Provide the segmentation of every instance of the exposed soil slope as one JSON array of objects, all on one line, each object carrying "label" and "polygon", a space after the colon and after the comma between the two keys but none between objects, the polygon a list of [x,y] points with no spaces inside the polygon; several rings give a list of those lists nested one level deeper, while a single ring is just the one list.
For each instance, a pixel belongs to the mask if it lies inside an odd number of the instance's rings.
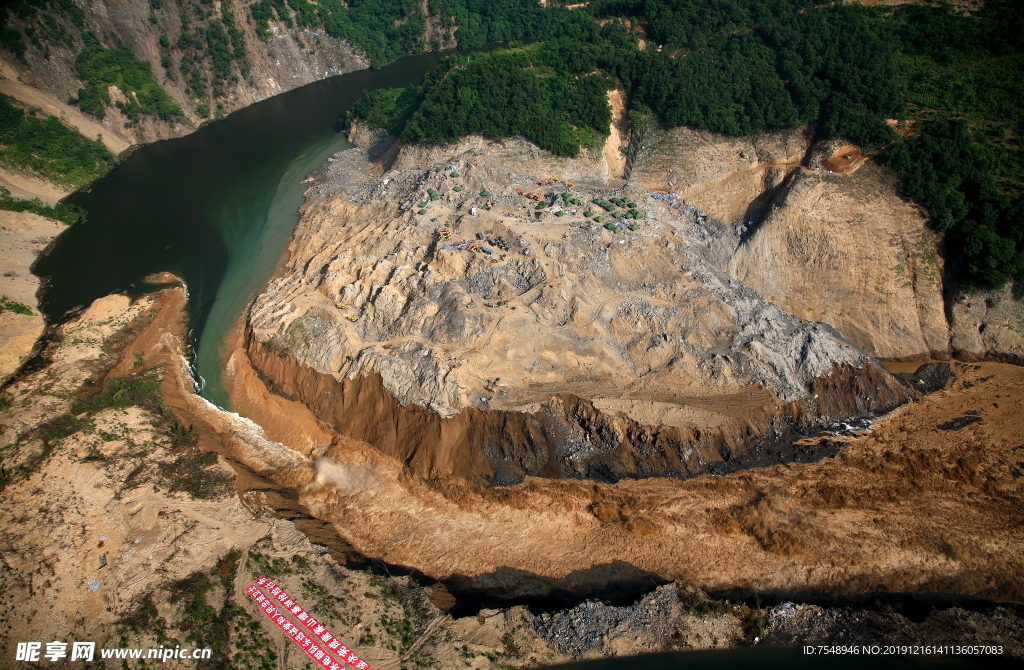
[{"label": "exposed soil slope", "polygon": [[732,137],[685,127],[668,129],[652,128],[646,132],[631,164],[629,179],[655,190],[675,192],[684,201],[692,203],[715,218],[730,224],[742,224],[744,220],[756,218],[770,202],[772,190],[793,170],[800,166],[811,145],[811,131],[806,128],[761,134],[753,137]]},{"label": "exposed soil slope", "polygon": [[937,252],[937,236],[931,232],[919,210],[898,197],[890,175],[871,161],[854,173],[838,176],[822,171],[802,170],[794,173],[776,193],[773,206],[740,246],[729,267],[731,274],[792,314],[811,320],[829,323],[872,356],[890,359],[923,359],[948,356],[949,334],[943,301],[942,262]]},{"label": "exposed soil slope", "polygon": [[38,309],[35,294],[39,287],[39,279],[30,273],[30,268],[38,256],[54,238],[66,228],[65,224],[28,212],[0,211],[0,296],[28,307],[33,314],[21,314],[8,310],[0,311],[0,384],[6,381],[32,352],[45,327],[45,322]]}]

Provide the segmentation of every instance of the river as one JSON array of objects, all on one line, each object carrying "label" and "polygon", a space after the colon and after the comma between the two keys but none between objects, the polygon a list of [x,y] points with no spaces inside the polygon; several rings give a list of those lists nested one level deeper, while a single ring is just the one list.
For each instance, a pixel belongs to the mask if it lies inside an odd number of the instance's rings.
[{"label": "river", "polygon": [[51,252],[39,261],[34,271],[46,280],[40,307],[50,322],[59,321],[66,313],[118,290],[136,294],[152,289],[142,279],[155,272],[169,271],[185,279],[190,294],[189,307],[196,368],[206,398],[223,407],[229,406],[221,380],[223,341],[247,303],[271,276],[294,228],[305,188],[301,180],[334,153],[350,147],[337,122],[367,89],[416,85],[447,53],[430,53],[401,59],[381,69],[362,70],[325,79],[246,107],[180,138],[156,142],[138,149],[107,175],[65,201],[84,207],[89,220],[69,229],[57,239]]}]

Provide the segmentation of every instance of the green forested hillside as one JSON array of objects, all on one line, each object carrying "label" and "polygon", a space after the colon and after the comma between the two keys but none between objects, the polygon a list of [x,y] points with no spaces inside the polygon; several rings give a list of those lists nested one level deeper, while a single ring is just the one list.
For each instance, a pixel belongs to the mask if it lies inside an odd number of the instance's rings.
[{"label": "green forested hillside", "polygon": [[117,106],[131,123],[137,122],[142,115],[155,116],[165,120],[185,120],[180,107],[154,79],[149,62],[136,58],[130,48],[123,46],[113,49],[105,48],[91,31],[84,31],[82,35],[85,45],[76,59],[78,74],[85,86],[79,90],[77,102],[82,110],[102,119],[105,114],[103,103],[111,103],[107,88],[112,85],[116,86],[129,97],[126,102],[117,102]]},{"label": "green forested hillside", "polygon": [[[259,0],[250,5],[250,13],[260,35],[265,36],[270,20],[282,20],[289,28],[293,24],[310,27],[322,26],[329,35],[348,40],[364,51],[375,65],[383,64],[399,56],[419,52],[430,45],[423,43],[427,17],[422,13],[420,0],[351,0],[345,3],[338,0]],[[438,19],[443,32],[453,37],[461,48],[477,47],[489,42],[540,37],[565,13],[555,2],[549,10],[544,8],[535,0],[432,0],[427,6],[429,15]]]},{"label": "green forested hillside", "polygon": [[[1019,214],[1024,185],[1024,48],[1024,5],[1013,0],[991,0],[973,13],[946,5],[861,6],[822,0],[595,0],[584,6],[563,1],[503,0],[403,0],[258,0],[244,6],[201,0],[150,0],[150,22],[180,21],[180,37],[173,41],[163,32],[158,41],[165,78],[181,77],[201,117],[216,111],[232,85],[251,74],[242,27],[268,41],[271,21],[286,30],[313,28],[355,44],[376,64],[445,44],[473,47],[500,40],[531,40],[512,49],[448,59],[421,87],[369,95],[352,113],[414,141],[450,142],[470,132],[496,137],[523,135],[559,155],[574,155],[584,146],[598,146],[607,133],[609,113],[604,94],[613,85],[625,88],[632,117],[738,135],[812,123],[822,138],[844,138],[881,155],[904,179],[907,194],[926,207],[945,236],[948,267],[969,286],[996,287],[1013,277],[1024,279],[1024,225]],[[121,107],[131,123],[146,115],[166,119],[184,118],[145,62],[124,45],[101,42],[73,0],[19,0],[0,11],[0,45],[22,61],[28,44],[48,55],[48,44],[82,45],[76,63],[83,86],[75,103],[101,117],[110,83],[133,95]],[[4,158],[57,175],[60,155],[22,151],[8,134]],[[59,178],[68,184],[86,178],[85,158],[76,159]],[[885,122],[887,118],[909,119],[911,132],[900,139]],[[25,118],[21,133],[38,121]],[[82,156],[84,144],[69,155]]]}]

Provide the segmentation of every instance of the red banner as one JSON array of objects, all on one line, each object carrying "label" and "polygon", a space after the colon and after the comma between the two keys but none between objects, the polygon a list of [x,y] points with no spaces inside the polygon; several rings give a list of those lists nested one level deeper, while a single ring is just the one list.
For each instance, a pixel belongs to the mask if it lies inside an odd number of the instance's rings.
[{"label": "red banner", "polygon": [[[246,592],[275,624],[309,654],[319,665],[329,670],[337,670],[339,662],[346,663],[357,670],[370,670],[370,665],[328,631],[325,626],[309,614],[277,584],[263,575],[247,587]],[[306,635],[287,615],[293,615],[313,636]],[[261,592],[261,587],[266,593]]]}]

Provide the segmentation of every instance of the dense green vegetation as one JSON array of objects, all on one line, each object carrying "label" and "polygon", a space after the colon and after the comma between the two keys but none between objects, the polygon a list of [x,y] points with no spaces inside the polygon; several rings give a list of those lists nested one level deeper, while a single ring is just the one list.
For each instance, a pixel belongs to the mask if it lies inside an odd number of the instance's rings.
[{"label": "dense green vegetation", "polygon": [[1024,281],[1024,152],[1019,141],[1024,129],[1024,11],[1019,3],[991,2],[974,15],[963,15],[942,7],[903,6],[894,14],[902,53],[900,58],[910,116],[920,122],[913,137],[889,147],[882,158],[901,175],[908,195],[928,210],[938,230],[944,232],[947,257],[953,271],[968,287],[997,288],[1012,278]]},{"label": "dense green vegetation", "polygon": [[[54,115],[42,118],[14,106],[6,96],[0,96],[0,163],[13,167],[30,170],[58,184],[76,187],[98,178],[113,166],[115,159],[99,141],[89,140],[63,125]],[[15,209],[22,207],[4,199],[7,204],[0,203],[0,209]],[[67,220],[71,210],[63,210],[57,218]]]},{"label": "dense green vegetation", "polygon": [[1024,132],[1024,53],[1020,45],[1024,32],[1024,11],[1008,3],[991,3],[974,16],[964,16],[938,8],[909,6],[902,8],[898,14],[902,44],[901,69],[906,75],[906,94],[911,116],[920,119],[951,117],[963,119],[1000,190],[1020,195],[1024,190],[1024,158],[1019,139]]},{"label": "dense green vegetation", "polygon": [[575,73],[559,72],[549,64],[551,54],[541,47],[450,57],[418,87],[376,91],[360,100],[351,113],[352,117],[365,119],[372,126],[386,129],[401,136],[407,142],[431,141],[451,142],[468,133],[479,133],[492,138],[522,135],[558,155],[575,156],[581,145],[597,147],[607,134],[611,115],[604,95],[612,82],[601,73]]},{"label": "dense green vegetation", "polygon": [[384,129],[393,134],[400,134],[409,118],[423,101],[423,87],[410,87],[402,89],[378,89],[370,91],[363,95],[348,114],[349,123],[353,118],[359,118],[365,120],[370,127]]},{"label": "dense green vegetation", "polygon": [[[639,51],[635,38],[616,22],[601,27],[587,13],[577,10],[551,31],[550,38],[535,48],[479,55],[463,61],[450,60],[442,75],[421,89],[422,105],[411,117],[401,137],[408,141],[428,140],[446,142],[473,131],[496,137],[522,133],[556,154],[575,155],[581,143],[606,134],[609,116],[603,94],[612,84],[604,72],[623,83],[634,108],[651,112],[670,125],[688,125],[734,135],[791,127],[820,118],[828,135],[845,137],[865,146],[879,146],[894,137],[882,118],[903,113],[891,24],[877,20],[878,12],[862,7],[844,7],[786,15],[750,31],[710,39],[702,37],[704,47],[692,49],[682,57],[652,48]],[[364,118],[390,114],[364,105],[355,111]],[[383,95],[374,102],[385,103]]]},{"label": "dense green vegetation", "polygon": [[884,154],[884,158],[903,178],[908,195],[927,209],[935,221],[938,230],[946,233],[946,245],[968,285],[984,288],[999,288],[1012,276],[1024,281],[1024,254],[1020,251],[1024,242],[1024,200],[1000,193],[985,161],[975,146],[964,122],[942,119],[924,123],[915,137],[895,145]]},{"label": "dense green vegetation", "polygon": [[126,95],[126,100],[114,103],[129,120],[129,124],[137,122],[143,114],[158,117],[165,120],[183,120],[184,116],[179,106],[154,79],[149,62],[137,58],[129,47],[123,45],[113,49],[105,48],[93,33],[84,30],[82,37],[85,45],[76,59],[78,73],[85,86],[79,90],[77,102],[82,110],[102,119],[105,114],[104,103],[109,104],[111,100],[108,91],[108,86],[115,85]]},{"label": "dense green vegetation", "polygon": [[428,79],[422,90],[423,102],[411,117],[402,134],[403,141],[414,142],[425,140],[451,142],[468,133],[479,133],[495,138],[522,134],[557,155],[576,156],[581,144],[597,145],[607,134],[611,116],[604,94],[612,84],[604,75],[560,72],[550,66],[543,49],[520,49],[509,51],[450,58],[446,66]]}]

